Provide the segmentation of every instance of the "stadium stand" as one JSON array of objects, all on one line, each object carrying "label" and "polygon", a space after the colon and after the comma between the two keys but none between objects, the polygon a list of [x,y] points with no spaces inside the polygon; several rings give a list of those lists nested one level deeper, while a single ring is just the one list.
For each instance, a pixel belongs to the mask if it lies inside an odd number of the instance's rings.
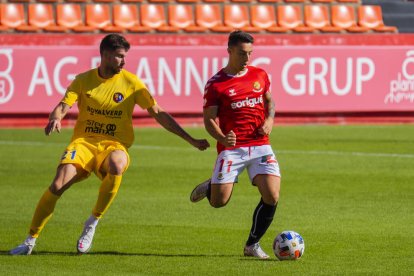
[{"label": "stadium stand", "polygon": [[130,32],[141,33],[150,32],[151,28],[141,25],[139,20],[138,11],[138,6],[136,5],[118,4],[113,6],[113,11],[114,25]]},{"label": "stadium stand", "polygon": [[306,5],[305,8],[305,25],[318,30],[325,33],[326,32],[338,33],[342,31],[343,29],[341,28],[336,26],[332,26],[329,17],[329,10],[328,6],[324,5]]},{"label": "stadium stand", "polygon": [[277,19],[279,25],[297,33],[311,33],[317,30],[309,26],[305,26],[304,23],[301,6],[297,5],[281,5],[277,7]]},{"label": "stadium stand", "polygon": [[362,3],[364,5],[377,5],[381,6],[383,14],[383,20],[386,25],[395,26],[398,28],[399,33],[414,33],[414,1],[400,0],[363,0]]},{"label": "stadium stand", "polygon": [[218,4],[200,4],[196,6],[196,22],[198,26],[202,26],[214,32],[223,33],[227,33],[233,29],[228,26],[224,26],[222,17],[221,8]]},{"label": "stadium stand", "polygon": [[[251,32],[312,33],[347,32],[351,33],[376,32],[414,32],[414,27],[410,22],[414,22],[414,3],[401,0],[368,0],[364,1],[356,0],[13,0],[3,4],[2,11],[0,21],[0,32],[144,32],[152,33],[156,32],[179,33],[193,32],[197,33],[214,32],[222,33],[237,28]],[[269,20],[274,20],[271,27],[263,28],[260,21]],[[275,11],[270,14],[267,8],[252,8],[258,5],[265,5],[271,7]],[[133,7],[121,8],[125,4]],[[266,12],[265,18],[259,18]],[[219,6],[203,6],[213,4]],[[210,10],[207,14],[203,14],[206,10]]]}]

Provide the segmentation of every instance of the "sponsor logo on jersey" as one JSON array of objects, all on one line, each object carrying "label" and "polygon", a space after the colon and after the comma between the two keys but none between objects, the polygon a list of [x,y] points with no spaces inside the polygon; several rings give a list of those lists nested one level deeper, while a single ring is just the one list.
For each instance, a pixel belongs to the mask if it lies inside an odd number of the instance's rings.
[{"label": "sponsor logo on jersey", "polygon": [[234,109],[245,107],[250,107],[252,108],[259,104],[261,104],[263,103],[263,99],[262,95],[256,98],[248,98],[247,96],[245,100],[243,100],[231,103],[231,108]]},{"label": "sponsor logo on jersey", "polygon": [[253,92],[254,92],[258,93],[262,91],[263,89],[258,81],[256,81],[255,83],[254,81],[253,88]]},{"label": "sponsor logo on jersey", "polygon": [[91,116],[92,115],[101,115],[112,118],[120,118],[122,114],[122,110],[113,110],[99,109],[88,106],[87,107],[87,112],[89,112]]},{"label": "sponsor logo on jersey", "polygon": [[229,92],[229,96],[235,96],[236,94],[235,89],[230,89]]},{"label": "sponsor logo on jersey", "polygon": [[114,136],[117,128],[118,127],[114,124],[106,124],[98,122],[91,120],[87,120],[86,124],[85,133],[105,134],[106,135]]},{"label": "sponsor logo on jersey", "polygon": [[119,103],[123,101],[124,100],[124,96],[119,92],[116,92],[113,97],[113,100],[117,103]]}]

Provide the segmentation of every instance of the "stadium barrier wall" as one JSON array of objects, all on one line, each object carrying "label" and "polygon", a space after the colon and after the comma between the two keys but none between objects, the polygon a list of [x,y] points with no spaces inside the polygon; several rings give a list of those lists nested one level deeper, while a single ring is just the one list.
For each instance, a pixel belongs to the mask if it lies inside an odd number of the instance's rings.
[{"label": "stadium barrier wall", "polygon": [[[363,35],[282,35],[278,36],[256,35],[256,41],[251,64],[263,68],[269,73],[272,83],[272,90],[278,112],[288,113],[401,112],[414,112],[414,35]],[[49,113],[62,97],[67,86],[76,74],[97,66],[99,62],[99,43],[103,35],[46,35],[42,34],[20,35],[8,35],[0,36],[0,114],[36,114]],[[126,35],[133,46],[128,54],[125,68],[134,73],[142,79],[156,99],[164,108],[173,113],[200,114],[202,107],[202,97],[205,82],[227,62],[226,42],[228,35],[215,35],[207,37],[202,35],[183,36],[177,35]],[[239,104],[249,104],[249,99]],[[136,115],[143,112],[136,108]]]}]

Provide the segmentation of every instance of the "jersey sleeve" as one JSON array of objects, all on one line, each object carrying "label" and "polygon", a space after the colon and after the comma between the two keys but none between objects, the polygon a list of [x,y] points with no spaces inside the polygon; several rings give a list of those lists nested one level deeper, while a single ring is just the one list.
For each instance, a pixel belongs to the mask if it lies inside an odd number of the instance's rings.
[{"label": "jersey sleeve", "polygon": [[212,106],[218,106],[219,103],[216,91],[215,91],[211,82],[212,81],[208,81],[205,87],[204,96],[203,95],[204,99],[203,108],[206,108]]},{"label": "jersey sleeve", "polygon": [[135,88],[135,103],[141,107],[143,109],[147,109],[155,105],[156,101],[152,96],[145,85],[141,80],[137,79],[136,81]]},{"label": "jersey sleeve", "polygon": [[78,78],[74,78],[76,79],[71,83],[67,89],[65,94],[61,102],[66,104],[72,107],[75,102],[77,102],[78,99],[81,92],[80,86],[80,82]]}]

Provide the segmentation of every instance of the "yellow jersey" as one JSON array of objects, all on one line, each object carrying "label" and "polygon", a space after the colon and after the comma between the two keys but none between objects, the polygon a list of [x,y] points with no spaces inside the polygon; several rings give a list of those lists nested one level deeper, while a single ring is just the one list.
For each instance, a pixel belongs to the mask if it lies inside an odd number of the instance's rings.
[{"label": "yellow jersey", "polygon": [[155,100],[150,94],[144,83],[135,75],[123,69],[119,73],[108,79],[104,79],[99,76],[97,68],[78,74],[67,90],[61,102],[71,106],[77,101],[79,111],[78,118],[75,126],[72,141],[78,138],[97,137],[108,140],[114,140],[119,142],[127,147],[130,147],[134,139],[132,120],[133,111],[136,104],[143,109],[147,109],[156,104]]}]

